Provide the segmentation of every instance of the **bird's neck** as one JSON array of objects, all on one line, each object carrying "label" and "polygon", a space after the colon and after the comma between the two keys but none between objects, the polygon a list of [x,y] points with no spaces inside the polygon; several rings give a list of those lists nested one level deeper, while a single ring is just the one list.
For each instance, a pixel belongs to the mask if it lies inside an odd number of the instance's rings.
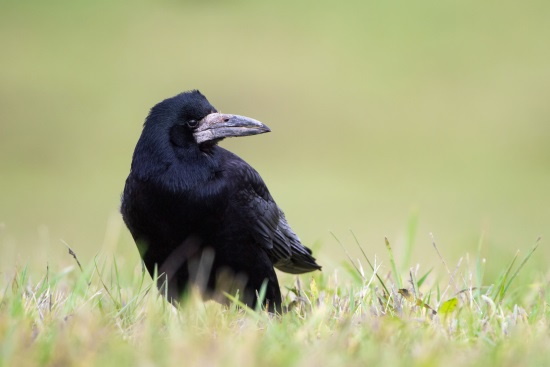
[{"label": "bird's neck", "polygon": [[176,149],[168,145],[165,149],[160,149],[151,150],[142,148],[135,151],[132,163],[132,172],[139,180],[154,183],[161,186],[166,190],[176,192],[188,191],[212,181],[216,173],[218,164],[215,158],[215,151],[217,147],[207,153],[203,152],[197,147],[179,147]]}]

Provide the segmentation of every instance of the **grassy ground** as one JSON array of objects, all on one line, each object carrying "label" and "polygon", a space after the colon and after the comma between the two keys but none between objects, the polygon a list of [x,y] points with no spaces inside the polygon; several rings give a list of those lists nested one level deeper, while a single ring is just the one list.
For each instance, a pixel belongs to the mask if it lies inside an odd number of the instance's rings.
[{"label": "grassy ground", "polygon": [[361,259],[347,262],[334,271],[304,275],[299,278],[282,277],[289,312],[277,316],[238,307],[234,302],[229,308],[212,302],[204,303],[194,293],[177,309],[166,303],[156,290],[150,277],[142,273],[141,266],[99,256],[82,267],[67,254],[73,264],[63,268],[51,263],[42,271],[33,271],[23,266],[2,275],[0,299],[0,366],[62,366],[66,365],[137,366],[167,366],[171,365],[226,366],[260,365],[275,366],[358,366],[372,365],[405,366],[489,366],[545,365],[548,361],[547,348],[550,342],[547,280],[540,275],[518,278],[518,274],[529,273],[529,259],[538,245],[538,240],[534,247],[522,250],[523,254],[509,259],[498,278],[488,279],[484,276],[485,259],[465,254],[456,264],[448,264],[434,243],[434,250],[440,259],[440,264],[421,264],[404,271],[398,271],[389,242],[387,265],[366,255]]}]

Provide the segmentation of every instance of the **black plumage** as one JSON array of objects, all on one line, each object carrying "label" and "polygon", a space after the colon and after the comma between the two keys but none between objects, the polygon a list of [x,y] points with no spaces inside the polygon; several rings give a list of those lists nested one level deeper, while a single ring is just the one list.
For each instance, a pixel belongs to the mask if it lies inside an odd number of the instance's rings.
[{"label": "black plumage", "polygon": [[121,214],[138,247],[145,265],[151,275],[159,274],[158,284],[172,301],[179,299],[191,284],[197,284],[205,297],[225,302],[224,292],[235,294],[238,290],[240,300],[253,307],[265,281],[265,302],[271,310],[280,310],[281,295],[274,267],[285,272],[297,274],[322,269],[311,255],[311,250],[301,244],[299,239],[289,226],[282,211],[274,201],[259,174],[241,158],[217,145],[224,137],[253,135],[269,132],[269,128],[258,121],[246,117],[219,113],[199,91],[189,91],[165,100],[153,107],[145,121],[142,133],[134,152],[130,173],[127,179],[122,197]]}]

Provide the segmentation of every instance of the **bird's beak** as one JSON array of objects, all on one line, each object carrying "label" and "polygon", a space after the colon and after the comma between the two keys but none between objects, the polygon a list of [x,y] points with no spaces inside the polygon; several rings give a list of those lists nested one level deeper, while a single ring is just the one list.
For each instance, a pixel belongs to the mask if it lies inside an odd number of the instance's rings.
[{"label": "bird's beak", "polygon": [[194,136],[198,144],[214,140],[222,139],[228,137],[234,137],[252,135],[265,133],[271,131],[267,126],[260,122],[251,118],[237,115],[215,113],[211,113],[201,120],[194,132]]}]

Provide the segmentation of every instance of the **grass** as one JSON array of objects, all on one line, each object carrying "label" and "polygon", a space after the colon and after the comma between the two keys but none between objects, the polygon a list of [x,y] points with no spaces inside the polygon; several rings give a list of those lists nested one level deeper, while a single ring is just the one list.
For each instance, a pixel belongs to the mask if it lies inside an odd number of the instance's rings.
[{"label": "grass", "polygon": [[[256,365],[278,366],[387,365],[391,366],[478,365],[544,365],[549,337],[547,281],[539,275],[517,276],[526,270],[539,241],[527,253],[519,264],[515,256],[496,279],[484,279],[484,260],[466,255],[450,268],[442,256],[443,272],[432,271],[441,264],[430,264],[430,270],[421,273],[419,264],[401,272],[395,263],[391,244],[386,240],[391,271],[383,274],[384,264],[371,260],[361,247],[364,259],[348,262],[332,272],[314,273],[295,278],[293,286],[285,289],[289,312],[276,316],[263,312],[240,308],[234,302],[229,308],[210,302],[204,303],[194,293],[177,309],[165,302],[141,267],[106,258],[97,257],[83,267],[76,260],[73,266],[54,270],[50,264],[42,272],[20,267],[10,274],[3,273],[0,292],[0,366],[128,365],[137,366],[168,366],[172,365],[229,366]],[[370,268],[364,268],[362,262],[367,262]]]}]

